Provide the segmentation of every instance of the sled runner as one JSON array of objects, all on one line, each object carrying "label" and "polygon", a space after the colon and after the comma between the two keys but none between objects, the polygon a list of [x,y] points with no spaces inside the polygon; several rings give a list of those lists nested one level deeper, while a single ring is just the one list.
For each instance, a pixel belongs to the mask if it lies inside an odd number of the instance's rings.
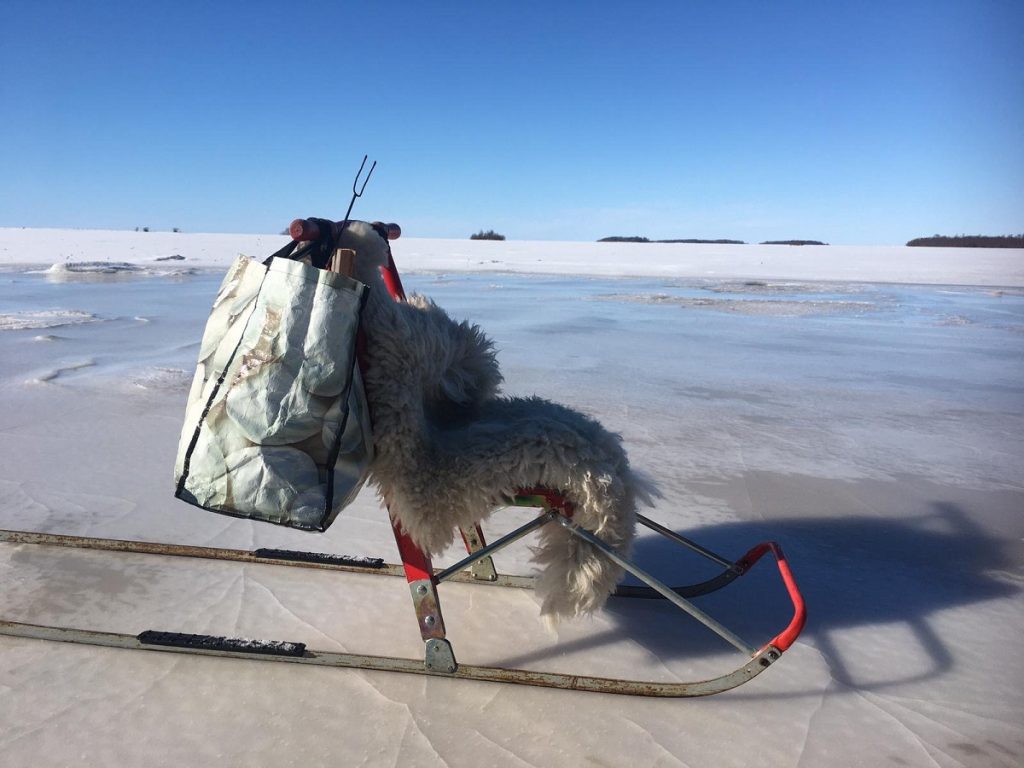
[{"label": "sled runner", "polygon": [[[295,642],[249,640],[152,630],[130,635],[2,621],[0,634],[113,647],[377,670],[598,692],[665,697],[705,696],[734,688],[762,672],[790,648],[805,624],[804,602],[780,547],[774,541],[758,544],[737,560],[729,560],[639,514],[637,522],[678,546],[719,566],[719,574],[708,580],[684,586],[667,586],[573,519],[577,511],[559,488],[520,488],[506,504],[539,509],[538,517],[488,544],[479,524],[459,528],[468,556],[448,568],[434,569],[429,554],[416,544],[393,513],[391,519],[401,563],[279,550],[242,551],[0,530],[0,541],[14,544],[75,547],[157,555],[208,558],[293,567],[307,567],[405,578],[410,588],[415,616],[424,645],[423,660],[317,651]],[[550,526],[563,530],[571,539],[593,548],[644,584],[618,587],[613,598],[663,599],[693,618],[739,651],[744,659],[732,671],[711,679],[688,683],[638,681],[471,665],[458,662],[445,629],[438,587],[448,580],[485,586],[529,588],[535,585],[533,578],[497,573],[491,555],[523,537]],[[356,367],[354,382],[347,380],[330,390],[331,406],[316,413],[337,447],[321,460],[296,512],[286,519],[265,505],[254,512],[225,506],[224,495],[207,480],[187,487],[190,457],[200,439],[198,426],[181,468],[178,497],[216,511],[317,530],[325,528],[363,481],[353,477],[336,496],[332,472],[348,445],[360,467],[365,467],[367,438],[363,432],[347,438],[353,424],[367,421],[350,398],[362,385]],[[748,572],[767,553],[775,560],[794,611],[788,626],[766,642],[748,643],[696,606],[690,599],[716,591]],[[344,254],[334,248],[338,234],[351,224],[347,221],[296,220],[290,229],[295,242],[275,255],[282,259],[311,258],[310,269],[345,270],[345,262],[360,254]],[[205,403],[199,421],[205,420],[213,407],[230,397],[219,390],[224,380],[238,380],[230,355],[222,357],[219,375],[199,382]],[[284,453],[277,447],[292,438],[276,423],[259,428],[276,430],[265,456],[254,448],[247,455],[267,465]],[[387,263],[382,269],[384,282],[395,301],[406,299],[389,247]],[[316,281],[346,288],[344,280],[314,277]],[[392,230],[385,226],[376,230],[385,243]],[[243,345],[245,332],[238,330],[238,342],[226,334],[232,344]],[[218,356],[219,337],[209,351],[212,360]],[[355,422],[345,421],[349,408]],[[347,306],[358,307],[358,297]],[[250,405],[240,401],[235,410]]]},{"label": "sled runner", "polygon": [[[0,543],[53,546],[153,555],[213,559],[265,565],[310,568],[393,577],[406,577],[412,588],[417,617],[425,643],[424,660],[310,650],[301,642],[261,641],[149,630],[135,635],[5,621],[0,621],[0,635],[128,649],[159,651],[416,674],[594,692],[669,698],[706,696],[738,687],[766,669],[793,644],[803,627],[806,610],[781,548],[772,542],[757,545],[737,561],[729,561],[642,516],[639,522],[683,547],[722,566],[718,575],[706,581],[686,586],[668,587],[629,563],[626,568],[647,586],[620,586],[614,596],[625,598],[667,598],[742,652],[747,659],[736,669],[715,678],[692,682],[640,681],[463,664],[456,661],[444,629],[435,589],[443,580],[499,588],[533,588],[533,577],[473,572],[472,566],[540,526],[568,519],[557,506],[558,497],[545,491],[516,498],[516,506],[541,507],[541,516],[445,569],[431,569],[429,578],[419,569],[430,564],[426,555],[410,556],[415,547],[404,549],[401,564],[391,564],[375,559],[269,549],[250,551],[15,531],[0,530]],[[744,575],[767,553],[773,554],[794,608],[793,618],[782,632],[758,648],[751,647],[686,600],[715,591]],[[592,541],[601,541],[577,528]]]}]

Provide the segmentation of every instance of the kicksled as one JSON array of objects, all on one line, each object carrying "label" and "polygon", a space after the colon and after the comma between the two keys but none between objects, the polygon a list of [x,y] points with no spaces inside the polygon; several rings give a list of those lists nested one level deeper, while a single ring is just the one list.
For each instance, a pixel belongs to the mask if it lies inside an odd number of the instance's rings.
[{"label": "kicksled", "polygon": [[[0,620],[0,635],[126,649],[213,656],[269,662],[306,664],[606,693],[671,698],[705,696],[737,688],[773,665],[798,638],[806,619],[805,604],[781,547],[776,542],[761,542],[733,561],[639,514],[637,522],[681,550],[714,563],[717,576],[685,586],[666,585],[575,521],[573,504],[559,488],[520,488],[504,504],[538,509],[537,517],[488,544],[479,524],[458,527],[468,555],[450,567],[435,570],[428,553],[416,545],[392,513],[391,522],[401,562],[285,550],[238,550],[15,531],[0,531],[0,542],[18,546],[67,547],[169,557],[200,558],[405,578],[424,650],[422,659],[319,651],[298,642],[243,639],[148,629],[135,635]],[[459,661],[446,632],[438,586],[449,581],[501,588],[534,588],[536,578],[498,573],[491,555],[546,526],[558,526],[582,546],[591,547],[643,584],[618,586],[612,600],[665,600],[735,648],[740,656],[734,669],[718,677],[690,682],[644,681],[474,665]],[[204,335],[203,350],[212,362],[223,356],[220,375],[199,376],[193,386],[203,399],[194,409],[200,424],[234,408],[235,421],[274,433],[267,449],[249,441],[241,452],[264,484],[251,482],[263,506],[241,513],[224,505],[218,472],[242,471],[220,452],[213,459],[203,453],[205,432],[199,428],[184,434],[177,497],[214,511],[312,530],[323,530],[358,490],[372,451],[368,411],[358,408],[361,381],[355,340],[349,352],[350,379],[341,380],[334,359],[318,362],[307,344],[304,355],[314,360],[324,394],[318,415],[330,450],[317,458],[304,491],[286,506],[266,490],[265,480],[277,466],[285,466],[293,478],[302,468],[283,445],[291,439],[288,426],[280,425],[279,406],[253,407],[264,393],[280,390],[272,378],[261,381],[235,402],[221,390],[226,378],[240,379],[242,373],[231,373],[232,359],[245,342],[243,331],[224,326],[212,343]],[[699,608],[691,599],[720,590],[751,571],[765,556],[774,561],[793,608],[790,622],[769,640],[749,643]],[[313,267],[326,273],[312,281],[316,289],[350,289],[345,263],[357,255],[334,248],[337,234],[351,223],[296,219],[290,229],[294,243],[274,256],[287,252],[286,271],[295,272],[295,259],[313,251]],[[406,298],[389,249],[381,274],[388,291],[397,302]],[[273,357],[255,341],[251,351],[232,364],[250,372]],[[237,315],[248,277],[240,275],[229,302],[216,301]],[[384,242],[397,236],[397,225],[370,225]],[[359,296],[355,292],[348,304],[358,325]],[[357,472],[335,470],[345,456]],[[273,278],[273,266],[257,276],[264,283]],[[286,406],[302,411],[287,392]],[[298,423],[309,414],[299,413],[292,421]]]},{"label": "kicksled", "polygon": [[[781,548],[774,542],[759,543],[736,561],[729,560],[641,515],[638,522],[685,550],[715,563],[721,569],[716,576],[696,584],[670,587],[618,555],[595,536],[573,524],[564,501],[556,494],[538,489],[515,498],[515,506],[540,508],[539,517],[487,545],[479,528],[463,532],[469,555],[447,569],[432,569],[429,557],[395,529],[402,564],[388,564],[384,560],[275,549],[238,550],[4,530],[0,530],[0,542],[16,545],[64,547],[174,557],[199,558],[405,578],[410,588],[417,622],[424,645],[424,659],[319,651],[297,642],[245,639],[151,630],[134,635],[0,620],[1,635],[137,650],[156,651],[413,674],[604,693],[669,698],[707,696],[739,687],[768,668],[795,642],[805,624],[805,605]],[[446,633],[437,586],[445,582],[469,583],[496,588],[532,588],[534,577],[500,574],[495,571],[491,555],[544,525],[561,525],[615,559],[644,586],[620,585],[611,599],[665,599],[735,647],[743,660],[735,669],[718,677],[692,682],[644,681],[474,665],[458,662]],[[740,638],[696,606],[690,599],[720,590],[750,571],[766,554],[773,557],[794,610],[789,625],[768,641],[756,646]]]}]

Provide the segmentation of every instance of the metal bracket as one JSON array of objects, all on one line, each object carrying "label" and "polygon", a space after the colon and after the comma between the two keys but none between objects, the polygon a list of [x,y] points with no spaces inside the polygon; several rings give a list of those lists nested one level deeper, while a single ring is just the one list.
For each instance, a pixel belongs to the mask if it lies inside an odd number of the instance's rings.
[{"label": "metal bracket", "polygon": [[451,674],[456,673],[458,666],[450,642],[445,639],[428,639],[425,646],[425,667],[428,671]]},{"label": "metal bracket", "polygon": [[423,579],[410,582],[413,603],[422,638],[426,640],[437,639],[442,641],[445,637],[445,629],[435,585],[430,579]]},{"label": "metal bracket", "polygon": [[[491,557],[487,556],[476,561],[471,564],[471,572],[474,579],[492,582],[497,581],[498,575]],[[471,555],[486,547],[479,523],[472,526],[460,529],[467,551]]]}]

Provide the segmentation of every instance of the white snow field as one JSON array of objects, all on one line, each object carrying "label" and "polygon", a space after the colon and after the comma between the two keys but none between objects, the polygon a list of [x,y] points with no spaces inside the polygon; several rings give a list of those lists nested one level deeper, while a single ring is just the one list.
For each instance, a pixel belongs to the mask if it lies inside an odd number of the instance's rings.
[{"label": "white snow field", "polygon": [[[808,601],[805,633],[782,659],[744,687],[707,699],[657,700],[370,672],[123,650],[0,637],[0,764],[7,766],[783,766],[1020,766],[1024,749],[1024,251],[1000,250],[429,241],[403,238],[392,245],[407,287],[432,297],[453,315],[478,323],[496,340],[509,394],[537,394],[580,408],[622,434],[633,464],[657,483],[663,496],[645,514],[731,558],[766,538],[781,542]],[[208,513],[173,499],[172,466],[200,335],[224,268],[238,252],[267,256],[283,237],[0,229],[0,528],[246,549],[272,547],[398,559],[386,514],[367,489],[325,534],[310,534]],[[0,543],[0,619],[134,633],[152,629],[301,642],[315,649],[421,657],[422,647],[404,580],[294,568]],[[743,656],[664,602],[612,599],[604,612],[547,630],[530,591],[444,583],[440,591],[449,636],[460,662],[666,681],[700,679],[742,664]],[[741,580],[697,604],[756,646],[769,640],[790,616],[776,568],[764,562]],[[640,533],[636,559],[667,581],[696,580],[708,572],[661,541]],[[530,573],[528,541],[495,559],[504,572]],[[484,525],[492,536],[528,519],[528,510],[505,510]]]}]

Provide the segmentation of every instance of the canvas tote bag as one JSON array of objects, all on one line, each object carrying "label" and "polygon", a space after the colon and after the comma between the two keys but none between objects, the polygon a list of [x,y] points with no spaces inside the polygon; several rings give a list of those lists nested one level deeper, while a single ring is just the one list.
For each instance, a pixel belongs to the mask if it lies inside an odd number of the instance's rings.
[{"label": "canvas tote bag", "polygon": [[195,376],[191,387],[175,465],[176,496],[205,510],[322,532],[357,494],[365,479],[372,452],[370,418],[356,359],[356,339],[366,286],[346,276],[285,258],[271,258],[268,266],[239,255],[222,282],[204,332]]}]

